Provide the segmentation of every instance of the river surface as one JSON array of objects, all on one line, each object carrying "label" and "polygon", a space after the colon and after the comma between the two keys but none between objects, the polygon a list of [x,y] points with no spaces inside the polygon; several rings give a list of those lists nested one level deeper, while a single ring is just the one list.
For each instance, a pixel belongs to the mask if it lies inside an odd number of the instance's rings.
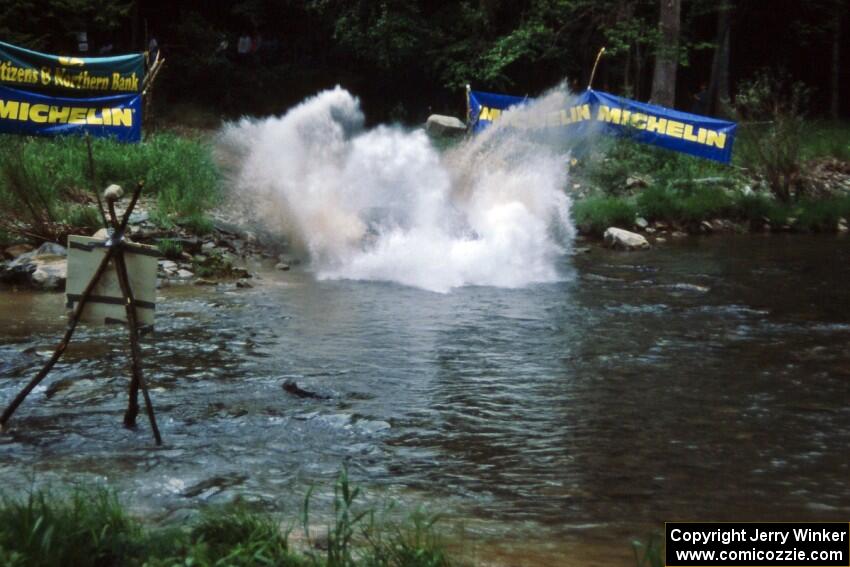
[{"label": "river surface", "polygon": [[[144,363],[166,446],[155,449],[142,412],[137,432],[121,428],[128,372],[122,334],[113,329],[81,329],[64,359],[20,408],[0,440],[0,483],[13,493],[37,484],[94,483],[112,486],[136,508],[159,520],[179,519],[207,503],[227,501],[237,495],[295,513],[309,485],[318,484],[316,506],[321,509],[343,461],[373,500],[391,498],[413,505],[424,501],[463,525],[475,555],[507,565],[628,564],[631,540],[674,520],[847,520],[850,506],[850,237],[751,236],[695,238],[646,252],[618,253],[599,249],[563,258],[561,282],[514,289],[464,287],[443,295],[389,283],[316,280],[308,269],[264,273],[253,289],[226,291],[174,286],[160,290],[156,335],[145,338]],[[5,406],[51,351],[64,327],[62,295],[0,292],[0,404]],[[286,379],[330,399],[301,399],[281,389]]]}]

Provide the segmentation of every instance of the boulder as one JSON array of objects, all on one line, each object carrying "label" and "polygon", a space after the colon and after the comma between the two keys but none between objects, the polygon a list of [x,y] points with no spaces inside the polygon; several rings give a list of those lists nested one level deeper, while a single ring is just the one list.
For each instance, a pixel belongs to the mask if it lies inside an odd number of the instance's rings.
[{"label": "boulder", "polygon": [[846,219],[841,217],[838,221],[837,226],[837,230],[840,232],[847,232],[848,230],[848,223]]},{"label": "boulder", "polygon": [[645,218],[641,217],[637,217],[635,220],[635,225],[636,227],[644,230],[648,228],[649,227],[649,223],[648,222]]},{"label": "boulder", "polygon": [[34,258],[35,269],[30,276],[30,280],[33,287],[46,291],[63,290],[65,285],[67,277],[67,260],[59,257],[47,258],[38,258]]},{"label": "boulder", "polygon": [[91,237],[100,240],[105,240],[109,239],[109,232],[107,228],[99,228]]},{"label": "boulder", "polygon": [[290,270],[290,265],[286,263],[282,262],[281,262],[275,265],[276,270],[286,271]]},{"label": "boulder", "polygon": [[428,117],[425,126],[426,131],[431,134],[446,136],[454,136],[466,134],[466,125],[460,120],[454,117],[434,114]]},{"label": "boulder", "polygon": [[609,227],[604,234],[604,241],[607,246],[615,249],[628,250],[632,250],[645,249],[651,246],[644,236],[625,230],[613,227]]},{"label": "boulder", "polygon": [[35,251],[33,256],[36,258],[50,256],[64,257],[68,255],[65,247],[55,243],[49,242],[45,242]]},{"label": "boulder", "polygon": [[64,248],[55,244],[47,243],[37,250],[22,254],[15,259],[4,265],[0,265],[0,282],[16,285],[29,285],[37,289],[46,290],[63,290],[67,276],[67,262]]}]

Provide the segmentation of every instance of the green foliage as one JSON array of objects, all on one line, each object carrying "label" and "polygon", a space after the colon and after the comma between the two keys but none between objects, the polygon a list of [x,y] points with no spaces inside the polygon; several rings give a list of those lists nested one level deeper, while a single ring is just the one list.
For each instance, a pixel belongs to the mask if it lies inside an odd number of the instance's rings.
[{"label": "green foliage", "polygon": [[800,202],[794,211],[797,219],[796,225],[799,229],[816,232],[834,232],[840,218],[850,214],[850,197],[842,197],[844,198],[821,200],[805,200]]},{"label": "green foliage", "polygon": [[636,567],[662,567],[665,565],[663,536],[658,532],[654,532],[647,537],[646,543],[636,540],[632,542],[633,549]]},{"label": "green foliage", "polygon": [[759,223],[766,219],[772,224],[780,226],[786,224],[788,219],[789,213],[788,207],[779,203],[774,199],[767,195],[756,193],[743,194],[737,199],[736,214],[738,218],[752,222]]},{"label": "green foliage", "polygon": [[643,190],[637,195],[637,205],[640,214],[650,221],[678,221],[682,213],[682,205],[674,192],[665,187],[654,186]]},{"label": "green foliage", "polygon": [[[73,136],[47,139],[0,136],[0,228],[37,239],[60,240],[72,230],[90,230],[102,226],[91,189],[85,140]],[[130,145],[103,139],[92,140],[98,191],[112,183],[122,185],[128,193],[141,178],[147,182],[143,194],[155,194],[157,201],[156,218],[162,223],[183,219],[192,230],[203,233],[211,228],[203,214],[219,202],[221,193],[220,174],[207,144],[169,134],[159,134],[140,144]]]},{"label": "green foliage", "polygon": [[804,127],[801,143],[801,155],[802,159],[833,158],[843,161],[850,162],[850,124],[837,122],[807,122]]},{"label": "green foliage", "polygon": [[143,534],[138,523],[128,517],[113,494],[105,491],[92,490],[88,491],[76,491],[63,498],[52,496],[47,493],[31,493],[24,499],[3,498],[0,507],[0,558],[4,558],[12,564],[32,566],[74,565],[79,567],[117,565],[122,563],[121,558],[132,555]]},{"label": "green foliage", "polygon": [[69,208],[67,215],[67,219],[69,224],[75,227],[82,227],[88,232],[93,232],[103,227],[103,221],[97,207],[88,205],[77,205]]},{"label": "green foliage", "polygon": [[183,248],[181,243],[172,239],[164,238],[157,241],[157,247],[160,253],[166,258],[172,260],[179,260],[181,257],[183,252]]},{"label": "green foliage", "polygon": [[0,12],[0,36],[5,41],[22,45],[35,49],[49,49],[53,46],[62,45],[76,45],[74,33],[78,31],[95,28],[102,32],[107,32],[115,30],[128,21],[132,2],[125,0],[64,0],[60,2],[48,0],[16,0],[12,2],[4,2],[3,8]]},{"label": "green foliage", "polygon": [[801,149],[803,133],[805,129],[804,112],[808,91],[801,82],[791,83],[786,79],[763,73],[741,87],[736,100],[736,106],[741,120],[754,122],[742,130],[737,143],[736,152],[744,165],[763,177],[777,198],[787,203],[799,188],[798,182],[801,164]]},{"label": "green foliage", "polygon": [[626,199],[614,197],[591,197],[575,203],[573,207],[573,215],[576,225],[584,232],[595,234],[601,234],[608,228],[612,226],[621,227],[633,227],[637,211],[636,206]]},{"label": "green foliage", "polygon": [[637,143],[628,137],[595,141],[596,149],[583,159],[575,173],[577,179],[600,189],[605,195],[623,195],[629,191],[629,179],[640,180],[639,186],[646,184],[663,187],[671,186],[680,187],[692,186],[695,180],[710,178],[715,179],[721,185],[732,186],[737,183],[736,174],[728,167],[712,161],[669,151],[664,149]]},{"label": "green foliage", "polygon": [[[344,469],[335,484],[333,521],[328,527],[326,550],[312,548],[301,552],[292,549],[278,519],[252,510],[240,502],[206,509],[199,519],[184,528],[166,527],[147,528],[128,515],[112,493],[104,490],[75,491],[65,498],[35,491],[24,498],[2,498],[0,506],[0,565],[15,567],[43,567],[65,565],[84,567],[142,566],[155,567],[191,566],[206,567],[245,567],[263,565],[282,567],[448,567],[459,564],[450,559],[434,528],[438,518],[419,511],[402,521],[380,521],[374,509],[355,505],[359,492],[351,483]],[[305,501],[304,517],[306,527],[310,497],[309,493]]]}]

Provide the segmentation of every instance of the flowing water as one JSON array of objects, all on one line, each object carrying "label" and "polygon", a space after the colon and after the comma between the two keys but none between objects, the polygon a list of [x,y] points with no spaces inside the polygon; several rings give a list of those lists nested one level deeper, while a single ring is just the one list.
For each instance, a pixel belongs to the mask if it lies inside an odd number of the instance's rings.
[{"label": "flowing water", "polygon": [[[267,272],[254,289],[227,292],[167,287],[161,293],[156,335],[145,340],[145,362],[166,446],[155,449],[144,421],[135,433],[120,428],[128,372],[120,332],[83,328],[68,355],[16,413],[11,431],[0,436],[0,478],[7,490],[23,490],[33,482],[82,481],[108,484],[155,518],[175,518],[189,510],[239,494],[293,512],[311,482],[327,488],[343,461],[371,494],[412,503],[426,501],[463,520],[478,540],[500,542],[481,554],[514,557],[508,564],[560,564],[567,556],[601,564],[627,561],[628,541],[669,520],[843,520],[850,512],[850,404],[850,238],[795,236],[695,238],[668,248],[627,254],[600,250],[560,259],[560,281],[512,289],[470,286],[442,294],[391,283],[317,280],[310,271]],[[52,347],[63,326],[60,294],[0,293],[0,402],[5,405]],[[287,379],[330,399],[300,399],[282,391]]]}]

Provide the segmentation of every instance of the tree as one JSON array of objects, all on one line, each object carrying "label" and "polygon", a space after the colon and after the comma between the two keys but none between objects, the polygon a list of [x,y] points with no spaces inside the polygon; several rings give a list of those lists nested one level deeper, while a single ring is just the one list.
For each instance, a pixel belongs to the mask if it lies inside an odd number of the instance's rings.
[{"label": "tree", "polygon": [[834,7],[834,19],[832,27],[832,50],[831,73],[830,100],[830,115],[833,120],[838,120],[839,116],[840,88],[840,63],[841,21],[846,8],[844,2],[835,2]]},{"label": "tree", "polygon": [[711,71],[711,75],[708,92],[708,112],[715,115],[726,106],[730,100],[729,72],[730,64],[731,24],[732,0],[727,0],[719,3],[717,10],[717,26],[716,39]]},{"label": "tree", "polygon": [[656,53],[651,100],[656,104],[671,107],[675,106],[676,88],[676,80],[679,56],[678,51],[680,27],[681,0],[660,0],[659,28],[661,41],[656,49]]}]

